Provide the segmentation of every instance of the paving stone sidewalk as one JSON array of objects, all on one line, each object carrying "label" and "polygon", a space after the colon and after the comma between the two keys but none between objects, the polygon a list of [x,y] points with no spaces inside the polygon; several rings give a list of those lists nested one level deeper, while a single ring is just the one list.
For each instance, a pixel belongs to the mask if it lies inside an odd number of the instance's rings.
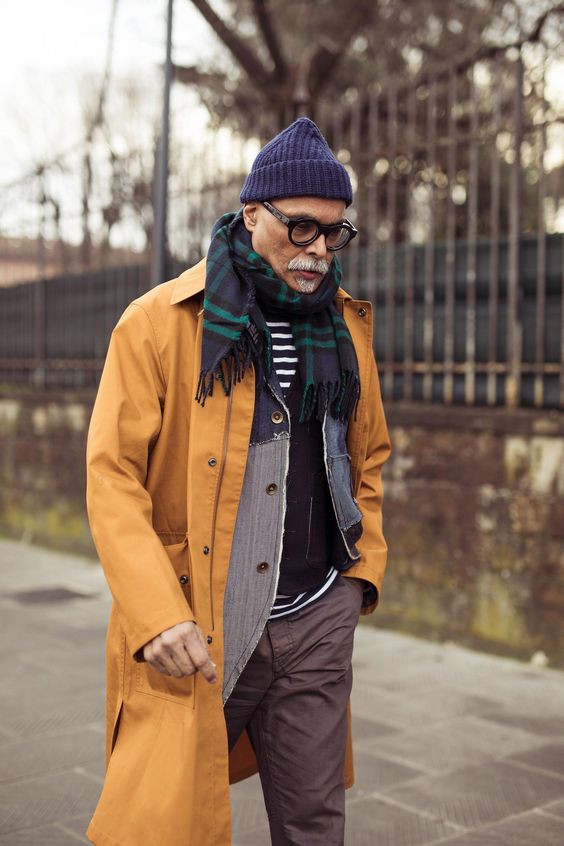
[{"label": "paving stone sidewalk", "polygon": [[[466,650],[455,645],[440,645],[363,625],[357,629],[354,663],[353,721],[357,784],[347,792],[347,846],[560,846],[564,843],[564,673]],[[2,621],[0,724],[0,846],[67,846],[86,841],[83,834],[103,783],[104,635],[110,600],[100,568],[88,560],[9,541],[0,541],[0,614]],[[270,846],[260,785],[256,776],[232,790],[234,846]]]}]

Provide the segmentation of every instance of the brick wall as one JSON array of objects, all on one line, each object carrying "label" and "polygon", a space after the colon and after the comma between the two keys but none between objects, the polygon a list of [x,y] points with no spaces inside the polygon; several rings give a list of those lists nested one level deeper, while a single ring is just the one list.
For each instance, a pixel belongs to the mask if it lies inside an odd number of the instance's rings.
[{"label": "brick wall", "polygon": [[385,472],[384,528],[391,552],[378,615],[380,624],[442,639],[449,638],[527,658],[542,649],[553,663],[564,663],[564,420],[564,415],[554,412],[490,410],[400,404],[388,406],[387,413],[394,450]]},{"label": "brick wall", "polygon": [[6,536],[65,550],[95,555],[85,512],[85,465],[84,454],[87,430],[93,401],[93,393],[23,391],[19,393],[0,392],[0,533]]}]

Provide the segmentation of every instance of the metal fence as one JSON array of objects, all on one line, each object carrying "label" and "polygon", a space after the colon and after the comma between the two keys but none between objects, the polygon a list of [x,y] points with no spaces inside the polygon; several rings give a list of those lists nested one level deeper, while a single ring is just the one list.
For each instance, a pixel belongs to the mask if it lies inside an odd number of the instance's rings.
[{"label": "metal fence", "polygon": [[[354,207],[347,212],[361,231],[344,256],[344,286],[353,294],[376,303],[375,344],[385,397],[433,402],[564,408],[564,101],[546,47],[540,43],[492,53],[479,61],[422,73],[414,80],[376,85],[369,91],[350,90],[338,106],[322,108],[314,116],[349,172],[356,190]],[[151,284],[146,271],[138,267],[72,278],[68,276],[0,292],[0,369],[3,380],[19,378],[87,384],[98,372],[112,325],[130,298]],[[204,252],[213,219],[238,205],[238,192],[250,159],[248,141],[219,133],[201,151],[183,150],[171,188],[169,244],[176,266],[193,263]]]},{"label": "metal fence", "polygon": [[40,386],[93,387],[98,383],[112,329],[119,316],[130,302],[149,288],[149,268],[145,265],[127,266],[84,274],[64,276],[0,289],[0,384],[31,383]]}]

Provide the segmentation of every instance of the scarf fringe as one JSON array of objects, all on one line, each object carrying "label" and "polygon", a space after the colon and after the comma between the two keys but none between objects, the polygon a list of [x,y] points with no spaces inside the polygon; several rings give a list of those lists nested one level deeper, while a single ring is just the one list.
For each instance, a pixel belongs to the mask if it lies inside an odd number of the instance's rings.
[{"label": "scarf fringe", "polygon": [[340,380],[316,384],[311,383],[306,386],[303,393],[299,421],[303,422],[313,418],[322,423],[327,409],[336,418],[343,422],[349,419],[354,409],[356,417],[356,410],[360,397],[360,380],[353,370],[344,371]]},{"label": "scarf fringe", "polygon": [[213,396],[214,380],[219,381],[223,387],[224,395],[228,396],[234,384],[241,382],[247,369],[250,365],[252,360],[252,346],[247,333],[243,332],[240,338],[227,351],[217,364],[214,370],[202,370],[200,374],[195,398],[203,407],[208,396]]}]

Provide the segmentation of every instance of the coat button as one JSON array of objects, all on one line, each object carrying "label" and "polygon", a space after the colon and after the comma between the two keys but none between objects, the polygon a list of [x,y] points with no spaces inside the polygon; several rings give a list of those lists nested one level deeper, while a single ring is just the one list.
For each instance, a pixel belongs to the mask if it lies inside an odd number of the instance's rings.
[{"label": "coat button", "polygon": [[266,492],[271,495],[275,493],[277,491],[278,487],[275,483],[269,483],[266,488]]},{"label": "coat button", "polygon": [[274,411],[271,416],[272,423],[279,424],[283,422],[284,418],[283,414],[279,411]]},{"label": "coat button", "polygon": [[361,306],[358,310],[358,315],[362,317],[366,316],[367,312],[366,308],[362,307]]},{"label": "coat button", "polygon": [[215,467],[217,464],[217,459],[213,457],[212,457],[208,459],[208,463],[210,467]]},{"label": "coat button", "polygon": [[213,642],[213,637],[210,635],[208,635],[207,638],[207,643],[210,644]]},{"label": "coat button", "polygon": [[184,574],[179,577],[179,582],[184,585],[188,583],[189,581],[189,579],[187,575]]},{"label": "coat button", "polygon": [[269,566],[268,562],[262,562],[258,564],[256,568],[258,572],[265,572],[269,567]]},{"label": "coat button", "polygon": [[208,546],[204,546],[203,549],[203,554],[208,555],[210,550]]}]

